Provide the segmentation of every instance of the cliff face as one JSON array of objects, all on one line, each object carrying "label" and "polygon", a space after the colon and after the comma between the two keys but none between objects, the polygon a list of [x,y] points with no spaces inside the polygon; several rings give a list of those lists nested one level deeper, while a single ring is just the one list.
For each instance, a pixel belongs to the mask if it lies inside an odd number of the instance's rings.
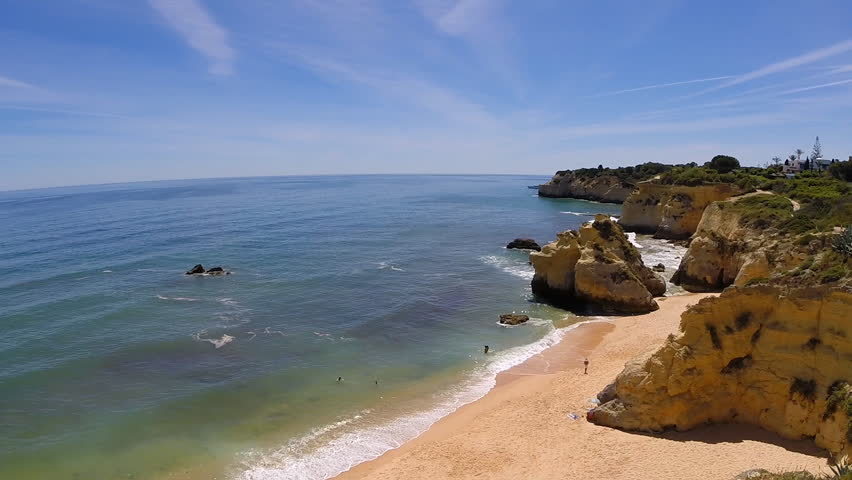
[{"label": "cliff face", "polygon": [[807,258],[828,247],[825,236],[814,236],[813,242],[802,244],[793,237],[778,231],[754,225],[743,224],[742,214],[736,211],[736,202],[749,197],[745,196],[722,202],[714,203],[706,208],[688,248],[672,281],[690,291],[717,291],[730,285],[744,286],[749,280],[770,276],[774,272],[788,270],[803,263]]},{"label": "cliff face", "polygon": [[612,385],[599,395],[603,404],[590,412],[589,419],[595,423],[629,430],[658,431],[670,428],[685,430],[710,422],[734,422],[754,424],[790,438],[812,437],[818,445],[836,454],[851,454],[852,436],[852,359],[852,287],[842,286],[790,289],[774,286],[759,286],[727,289],[720,297],[704,299],[682,315],[680,336],[672,337],[655,353],[628,364]]},{"label": "cliff face", "polygon": [[630,243],[619,225],[605,215],[597,215],[593,222],[585,224],[578,232],[568,231],[560,233],[556,241],[544,246],[541,251],[530,253],[530,259],[535,269],[532,288],[534,294],[557,306],[572,307],[586,303],[595,304],[605,309],[620,312],[647,312],[659,308],[652,297],[664,294],[666,288],[664,280],[644,265],[636,248]]},{"label": "cliff face", "polygon": [[638,183],[637,189],[624,201],[620,223],[626,230],[652,234],[657,238],[681,239],[687,238],[695,232],[705,208],[713,202],[729,198],[742,192],[738,187],[728,184],[720,184],[693,186],[667,185],[649,182]]},{"label": "cliff face", "polygon": [[575,198],[610,203],[623,203],[635,187],[632,183],[624,182],[614,175],[603,175],[590,177],[577,175],[570,171],[557,172],[548,183],[539,186],[539,195],[544,197],[567,198]]}]

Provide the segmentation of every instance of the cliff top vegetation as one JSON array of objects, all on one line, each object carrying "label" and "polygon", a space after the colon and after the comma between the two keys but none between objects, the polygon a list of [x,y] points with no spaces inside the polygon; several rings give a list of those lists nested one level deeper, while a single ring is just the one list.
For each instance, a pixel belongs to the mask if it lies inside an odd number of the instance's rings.
[{"label": "cliff top vegetation", "polygon": [[597,168],[583,168],[579,169],[558,171],[557,174],[562,176],[570,174],[579,178],[589,178],[607,175],[616,177],[623,182],[634,183],[641,181],[650,179],[657,175],[670,170],[678,166],[652,162],[647,162],[640,165],[614,168],[604,168],[602,165]]}]

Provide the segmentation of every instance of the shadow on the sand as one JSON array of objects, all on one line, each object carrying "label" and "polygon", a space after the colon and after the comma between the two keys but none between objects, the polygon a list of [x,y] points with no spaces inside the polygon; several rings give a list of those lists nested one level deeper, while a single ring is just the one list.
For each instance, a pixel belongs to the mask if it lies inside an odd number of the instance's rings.
[{"label": "shadow on the sand", "polygon": [[818,447],[809,439],[791,440],[755,426],[743,424],[713,424],[682,432],[674,431],[669,431],[658,433],[628,432],[629,433],[680,442],[697,442],[710,444],[731,443],[741,443],[747,441],[751,441],[775,445],[783,448],[788,451],[818,457],[829,458],[828,452]]}]

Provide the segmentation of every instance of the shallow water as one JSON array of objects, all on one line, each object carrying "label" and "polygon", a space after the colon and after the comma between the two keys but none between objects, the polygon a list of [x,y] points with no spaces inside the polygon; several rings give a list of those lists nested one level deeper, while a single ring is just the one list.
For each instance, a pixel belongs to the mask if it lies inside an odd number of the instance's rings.
[{"label": "shallow water", "polygon": [[[557,341],[561,334],[552,324],[566,313],[531,301],[527,253],[502,248],[513,237],[532,237],[543,243],[591,218],[581,213],[618,213],[619,205],[537,197],[527,186],[545,178],[517,176],[348,176],[258,178],[160,182],[0,193],[0,270],[0,438],[0,478],[299,478],[324,478],[407,440],[450,411],[486,392],[497,373]],[[223,266],[234,274],[222,277],[189,277],[182,273],[197,263]],[[528,313],[534,320],[521,328],[498,327],[497,315],[507,312]],[[661,243],[639,238],[639,243],[656,257],[678,254]],[[495,354],[480,354],[486,343]]]}]

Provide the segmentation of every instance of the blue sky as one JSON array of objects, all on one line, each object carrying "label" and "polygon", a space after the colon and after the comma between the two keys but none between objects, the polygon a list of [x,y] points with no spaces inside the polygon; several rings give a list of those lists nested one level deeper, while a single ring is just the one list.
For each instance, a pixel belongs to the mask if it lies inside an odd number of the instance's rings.
[{"label": "blue sky", "polygon": [[752,166],[801,148],[807,152],[819,134],[825,156],[847,159],[852,149],[852,2],[767,0],[706,2],[669,0],[577,2],[566,0],[126,0],[0,0],[0,189],[161,179],[269,175],[367,173],[551,173],[559,169],[644,162],[704,162],[717,153],[733,154]]}]

